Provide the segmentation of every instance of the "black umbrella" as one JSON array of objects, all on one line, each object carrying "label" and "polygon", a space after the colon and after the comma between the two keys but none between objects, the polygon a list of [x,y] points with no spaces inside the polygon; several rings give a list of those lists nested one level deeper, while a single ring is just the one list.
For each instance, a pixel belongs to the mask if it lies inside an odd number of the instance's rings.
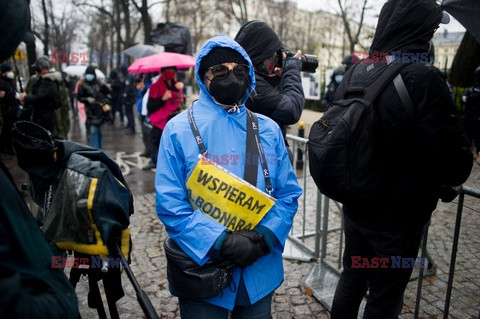
[{"label": "black umbrella", "polygon": [[478,20],[480,13],[480,0],[444,0],[441,6],[443,10],[449,13],[465,27],[467,31],[471,33],[480,44],[480,24]]},{"label": "black umbrella", "polygon": [[125,50],[124,51],[125,54],[131,56],[135,58],[140,58],[149,56],[160,52],[159,50],[154,47],[150,45],[140,44],[130,47]]}]

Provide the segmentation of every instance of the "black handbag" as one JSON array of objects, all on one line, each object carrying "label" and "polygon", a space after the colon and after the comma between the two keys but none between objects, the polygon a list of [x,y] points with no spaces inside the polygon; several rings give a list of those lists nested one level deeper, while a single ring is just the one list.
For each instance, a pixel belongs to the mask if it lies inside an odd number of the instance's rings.
[{"label": "black handbag", "polygon": [[233,264],[225,264],[225,261],[215,259],[211,259],[202,266],[199,265],[192,259],[168,236],[164,242],[164,248],[167,260],[167,276],[169,284],[173,294],[179,297],[196,300],[212,298],[222,294],[224,289],[232,282],[232,274]]}]

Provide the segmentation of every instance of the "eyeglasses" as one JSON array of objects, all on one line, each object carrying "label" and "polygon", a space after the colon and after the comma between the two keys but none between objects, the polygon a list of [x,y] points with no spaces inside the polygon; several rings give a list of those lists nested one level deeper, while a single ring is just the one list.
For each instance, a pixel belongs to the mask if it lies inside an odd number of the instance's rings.
[{"label": "eyeglasses", "polygon": [[231,70],[233,70],[234,75],[238,78],[241,79],[245,78],[248,76],[249,66],[242,64],[238,64],[233,67],[233,69],[228,69],[228,66],[221,64],[217,65],[215,65],[209,68],[209,69],[214,77],[219,77],[217,78],[222,79],[226,77]]}]

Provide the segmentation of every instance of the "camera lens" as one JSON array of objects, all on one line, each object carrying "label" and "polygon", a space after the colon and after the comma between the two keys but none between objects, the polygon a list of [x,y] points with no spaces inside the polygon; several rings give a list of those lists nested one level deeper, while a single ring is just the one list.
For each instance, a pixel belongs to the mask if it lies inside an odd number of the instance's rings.
[{"label": "camera lens", "polygon": [[318,66],[318,61],[317,56],[309,54],[303,54],[302,57],[302,67],[301,71],[311,73],[315,73],[315,71]]}]

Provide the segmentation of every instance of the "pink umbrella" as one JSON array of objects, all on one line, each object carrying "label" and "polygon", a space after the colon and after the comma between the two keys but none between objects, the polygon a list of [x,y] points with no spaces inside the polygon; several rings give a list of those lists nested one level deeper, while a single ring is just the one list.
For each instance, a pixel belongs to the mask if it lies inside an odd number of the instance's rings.
[{"label": "pink umbrella", "polygon": [[161,68],[168,67],[175,67],[178,69],[184,69],[189,68],[195,65],[195,58],[192,56],[183,54],[168,52],[161,52],[156,54],[142,58],[140,58],[135,61],[129,66],[128,71],[130,73],[143,73],[156,72],[161,70]]}]

